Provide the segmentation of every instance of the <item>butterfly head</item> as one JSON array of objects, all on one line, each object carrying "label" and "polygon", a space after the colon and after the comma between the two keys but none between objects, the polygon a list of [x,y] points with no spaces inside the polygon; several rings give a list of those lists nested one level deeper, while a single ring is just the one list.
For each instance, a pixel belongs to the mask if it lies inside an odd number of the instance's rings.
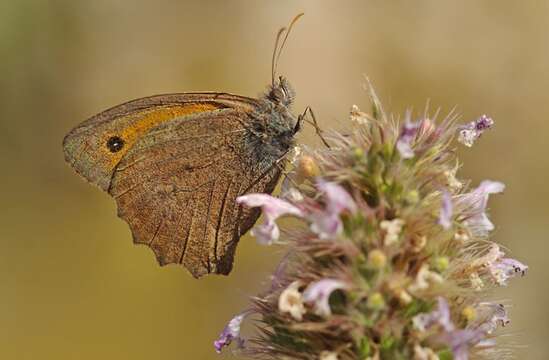
[{"label": "butterfly head", "polygon": [[302,13],[296,16],[290,23],[288,27],[284,27],[280,29],[276,37],[274,50],[272,55],[271,68],[272,81],[265,98],[276,105],[280,105],[284,107],[288,107],[292,104],[295,97],[295,91],[287,79],[282,76],[277,76],[277,68],[280,57],[293,26],[296,22],[304,14]]},{"label": "butterfly head", "polygon": [[295,98],[295,91],[292,86],[286,78],[280,76],[277,81],[276,81],[270,86],[266,95],[267,100],[272,102],[277,105],[281,105],[285,107],[289,107],[293,102]]}]

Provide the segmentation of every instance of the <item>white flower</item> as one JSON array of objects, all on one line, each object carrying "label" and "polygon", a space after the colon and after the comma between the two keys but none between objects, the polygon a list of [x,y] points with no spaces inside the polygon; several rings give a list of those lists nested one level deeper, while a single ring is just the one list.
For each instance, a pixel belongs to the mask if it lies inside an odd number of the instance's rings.
[{"label": "white flower", "polygon": [[328,351],[322,351],[320,354],[319,360],[338,360],[338,356],[336,352]]},{"label": "white flower", "polygon": [[423,347],[418,344],[414,345],[414,360],[439,360],[439,358],[437,354],[431,349],[427,347]]},{"label": "white flower", "polygon": [[402,289],[401,289],[395,294],[399,301],[401,305],[406,305],[410,304],[413,300],[412,296],[406,291]]},{"label": "white flower", "polygon": [[472,290],[473,289],[477,291],[481,290],[484,286],[484,284],[482,280],[477,272],[474,272],[469,275],[469,279]]},{"label": "white flower", "polygon": [[469,240],[470,240],[470,238],[468,234],[464,231],[463,230],[459,230],[455,232],[454,239],[460,242],[465,242]]},{"label": "white flower", "polygon": [[476,259],[471,263],[470,267],[474,269],[483,267],[488,268],[501,259],[502,259],[505,254],[501,250],[499,246],[495,243],[493,243],[490,248],[486,254]]},{"label": "white flower", "polygon": [[360,110],[357,105],[352,105],[350,113],[350,121],[360,126],[363,126],[368,125],[369,122],[367,114],[361,111]]},{"label": "white flower", "polygon": [[279,297],[278,308],[281,313],[288,313],[296,320],[301,322],[302,318],[306,311],[303,301],[303,297],[299,291],[300,283],[299,281],[295,281],[288,286],[285,290],[283,290]]},{"label": "white flower", "polygon": [[386,246],[393,244],[397,242],[400,234],[405,223],[402,219],[396,219],[390,220],[383,220],[380,224],[380,228],[385,231],[384,242]]},{"label": "white flower", "polygon": [[413,293],[419,291],[427,289],[434,283],[442,283],[444,280],[441,275],[435,272],[430,271],[428,265],[424,263],[419,270],[414,282],[408,288],[409,291]]},{"label": "white flower", "polygon": [[463,184],[456,178],[456,174],[459,167],[458,163],[452,170],[446,170],[444,173],[447,179],[447,186],[452,190],[456,191],[460,190],[463,186]]}]

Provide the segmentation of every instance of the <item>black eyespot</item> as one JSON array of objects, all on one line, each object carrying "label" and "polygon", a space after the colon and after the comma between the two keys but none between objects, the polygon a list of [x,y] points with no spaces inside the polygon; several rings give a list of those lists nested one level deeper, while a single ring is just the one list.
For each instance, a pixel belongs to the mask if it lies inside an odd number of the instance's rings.
[{"label": "black eyespot", "polygon": [[123,148],[124,144],[124,140],[121,138],[117,136],[111,136],[107,141],[106,145],[109,150],[113,153],[120,151]]}]

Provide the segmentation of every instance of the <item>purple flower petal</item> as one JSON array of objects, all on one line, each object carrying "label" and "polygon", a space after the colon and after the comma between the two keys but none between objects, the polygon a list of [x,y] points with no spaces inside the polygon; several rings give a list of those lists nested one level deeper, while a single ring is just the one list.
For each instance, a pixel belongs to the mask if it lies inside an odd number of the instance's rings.
[{"label": "purple flower petal", "polygon": [[509,258],[504,258],[489,265],[489,270],[492,276],[498,284],[503,286],[507,285],[507,280],[518,275],[524,276],[528,268],[528,266],[522,263],[517,260]]},{"label": "purple flower petal", "polygon": [[300,209],[288,202],[266,194],[258,193],[253,194],[249,194],[241,196],[236,199],[237,203],[245,205],[249,207],[262,207],[262,210],[265,215],[273,220],[283,215],[289,215],[302,216],[302,213]]},{"label": "purple flower petal", "polygon": [[459,129],[458,141],[468,147],[471,147],[477,139],[481,136],[484,131],[489,129],[493,126],[494,122],[492,119],[485,115],[482,115],[480,118],[467,124],[463,126]]},{"label": "purple flower petal", "polygon": [[396,147],[400,154],[402,158],[407,159],[414,157],[414,152],[411,147],[412,141],[414,140],[421,125],[420,122],[412,123],[409,119],[409,113],[403,125],[398,139],[396,145]]},{"label": "purple flower petal", "polygon": [[400,139],[397,142],[396,147],[400,154],[403,159],[409,159],[413,157],[414,157],[414,153],[412,149],[411,148],[410,143],[404,141]]},{"label": "purple flower petal", "polygon": [[523,277],[528,269],[528,266],[522,263],[517,260],[509,258],[505,258],[500,262],[499,266],[502,266],[506,268],[507,272],[510,277],[519,274]]},{"label": "purple flower petal", "polygon": [[481,117],[475,121],[475,127],[477,131],[483,131],[489,129],[493,126],[494,122],[493,119],[484,114]]},{"label": "purple flower petal", "polygon": [[419,314],[413,318],[413,323],[416,328],[421,331],[426,331],[435,326],[440,326],[440,331],[433,336],[434,341],[447,346],[451,349],[455,360],[467,360],[470,348],[484,341],[485,337],[493,332],[499,324],[504,325],[509,322],[504,305],[492,303],[483,303],[479,304],[479,310],[484,310],[484,315],[481,322],[471,325],[464,329],[456,329],[450,318],[450,311],[447,301],[443,298],[439,296],[436,309],[428,313]]},{"label": "purple flower petal", "polygon": [[485,236],[494,229],[494,226],[486,214],[486,209],[489,195],[503,192],[505,188],[504,184],[500,182],[485,180],[476,189],[469,193],[462,196],[460,202],[469,207],[468,211],[472,215],[463,222],[468,226],[473,235],[482,237]]},{"label": "purple flower petal", "polygon": [[483,271],[483,272],[487,271],[495,282],[499,285],[503,286],[507,285],[508,279],[516,276],[519,274],[524,275],[528,268],[528,266],[514,259],[504,257],[504,253],[497,244],[493,243],[489,250],[482,256],[472,261],[470,264],[471,269]]},{"label": "purple flower petal", "polygon": [[214,341],[214,346],[217,353],[221,353],[223,347],[229,346],[234,339],[239,343],[239,347],[243,345],[243,340],[240,336],[240,327],[242,322],[247,314],[243,313],[236,316],[232,319],[229,322],[225,327],[219,336],[217,340]]},{"label": "purple flower petal", "polygon": [[338,235],[342,231],[343,225],[340,218],[340,214],[344,211],[349,211],[354,214],[357,210],[357,206],[350,194],[341,186],[332,182],[327,182],[321,179],[317,183],[318,189],[325,195],[326,201],[326,209],[322,211],[316,211],[310,215],[311,225],[311,229],[314,233],[318,234],[321,239],[327,239]]},{"label": "purple flower petal", "polygon": [[486,207],[488,199],[488,195],[493,194],[504,192],[505,186],[503,183],[495,181],[488,180],[484,180],[474,191],[475,194],[483,199],[480,205],[484,208]]},{"label": "purple flower petal", "polygon": [[413,319],[414,326],[420,331],[424,331],[436,325],[440,325],[445,331],[454,331],[454,325],[451,320],[450,315],[449,307],[447,301],[441,297],[437,297],[437,308],[432,311],[428,313],[423,313],[415,316]]},{"label": "purple flower petal", "polygon": [[292,215],[302,217],[303,213],[300,209],[288,202],[271,196],[266,194],[249,194],[238,197],[236,200],[237,203],[245,205],[249,207],[261,207],[266,221],[262,224],[255,227],[252,231],[252,235],[256,236],[258,241],[263,244],[270,244],[278,239],[280,232],[278,227],[274,221],[279,217],[285,215]]},{"label": "purple flower petal", "polygon": [[257,242],[262,245],[270,245],[278,239],[280,234],[280,230],[274,221],[267,219],[264,223],[256,226],[250,232],[252,236],[256,237]]},{"label": "purple flower petal", "polygon": [[323,279],[312,283],[307,287],[303,294],[303,299],[308,303],[312,303],[314,306],[314,310],[317,315],[327,317],[331,315],[331,311],[329,303],[329,299],[332,292],[339,289],[347,289],[348,287],[346,283],[340,280],[332,279]]},{"label": "purple flower petal", "polygon": [[485,334],[484,332],[478,329],[463,329],[461,330],[449,331],[438,336],[438,341],[447,345],[452,351],[454,360],[467,360],[468,358],[469,349],[472,345],[476,344],[484,338]]},{"label": "purple flower petal", "polygon": [[445,344],[450,347],[453,353],[454,359],[467,360],[470,347],[475,346],[490,346],[490,342],[485,339],[486,336],[493,333],[499,325],[505,326],[509,321],[505,307],[501,304],[491,303],[480,303],[480,308],[488,309],[488,316],[479,324],[464,329],[447,332],[438,336],[437,340]]},{"label": "purple flower petal", "polygon": [[507,311],[503,304],[493,303],[480,303],[479,306],[479,311],[484,310],[485,314],[483,317],[484,320],[479,324],[477,324],[476,328],[483,331],[486,334],[491,334],[496,330],[498,326],[503,326],[507,325],[510,321],[508,316]]},{"label": "purple flower petal", "polygon": [[338,214],[334,214],[325,212],[316,212],[310,216],[312,222],[310,227],[312,231],[318,235],[320,239],[329,239],[334,237],[341,233],[343,226],[340,218]]},{"label": "purple flower petal", "polygon": [[328,213],[335,214],[339,214],[345,210],[347,210],[354,214],[358,210],[355,202],[351,195],[341,186],[335,183],[325,181],[320,178],[317,182],[317,188],[325,195],[326,199],[326,209]]},{"label": "purple flower petal", "polygon": [[449,229],[452,225],[453,206],[452,201],[452,196],[448,191],[444,190],[442,193],[442,204],[440,210],[439,220],[438,222],[445,230]]}]

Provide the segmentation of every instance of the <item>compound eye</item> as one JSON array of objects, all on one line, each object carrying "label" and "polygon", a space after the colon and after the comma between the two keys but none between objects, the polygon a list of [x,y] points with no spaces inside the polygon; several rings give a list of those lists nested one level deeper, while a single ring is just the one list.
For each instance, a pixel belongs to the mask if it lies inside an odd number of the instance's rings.
[{"label": "compound eye", "polygon": [[107,141],[106,145],[110,152],[115,153],[119,151],[123,148],[124,144],[124,140],[121,138],[117,136],[111,136]]}]

